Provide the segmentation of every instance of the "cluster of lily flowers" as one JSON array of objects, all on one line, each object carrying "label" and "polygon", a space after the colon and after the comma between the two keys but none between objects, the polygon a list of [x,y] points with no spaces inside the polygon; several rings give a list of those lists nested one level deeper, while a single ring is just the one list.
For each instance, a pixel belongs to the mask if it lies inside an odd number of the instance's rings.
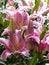
[{"label": "cluster of lily flowers", "polygon": [[[49,33],[46,32],[45,35],[43,33],[44,37],[42,39],[40,38],[42,33],[45,29],[44,26],[44,22],[45,24],[46,18],[44,17],[44,13],[47,13],[49,10],[49,9],[48,5],[46,5],[42,2],[40,5],[37,13],[35,12],[29,15],[28,12],[29,8],[30,9],[32,10],[34,6],[33,2],[30,1],[28,4],[24,1],[26,0],[20,0],[22,1],[18,3],[18,7],[16,10],[15,6],[13,6],[14,1],[13,0],[9,0],[9,2],[10,6],[9,6],[5,9],[0,11],[1,12],[8,14],[7,15],[5,19],[6,20],[8,20],[9,24],[9,26],[8,27],[4,29],[3,33],[1,34],[2,36],[8,34],[8,35],[7,39],[2,37],[0,37],[0,44],[3,44],[5,48],[5,49],[0,56],[0,59],[4,60],[8,59],[6,58],[12,54],[16,57],[17,54],[21,54],[27,57],[29,57],[30,53],[29,53],[31,49],[32,53],[35,49],[36,51],[36,52],[41,54],[46,52],[47,50],[49,52]],[[48,53],[46,57],[47,58],[49,58],[49,53]]]}]

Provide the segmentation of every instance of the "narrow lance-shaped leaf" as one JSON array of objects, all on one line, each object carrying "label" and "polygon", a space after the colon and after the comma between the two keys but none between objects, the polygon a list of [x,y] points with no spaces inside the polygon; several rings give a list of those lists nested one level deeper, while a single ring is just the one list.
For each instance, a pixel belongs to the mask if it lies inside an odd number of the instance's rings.
[{"label": "narrow lance-shaped leaf", "polygon": [[4,61],[0,60],[0,65],[6,65]]},{"label": "narrow lance-shaped leaf", "polygon": [[8,0],[5,0],[4,4],[4,8],[6,8],[6,3],[7,5]]},{"label": "narrow lance-shaped leaf", "polygon": [[33,9],[32,10],[32,14],[35,10],[37,13],[38,7],[39,9],[40,0],[35,0],[35,5]]},{"label": "narrow lance-shaped leaf", "polygon": [[0,17],[0,24],[3,25],[3,20],[1,14]]},{"label": "narrow lance-shaped leaf", "polygon": [[31,60],[29,65],[36,65],[37,63],[38,54],[36,53],[35,52]]}]

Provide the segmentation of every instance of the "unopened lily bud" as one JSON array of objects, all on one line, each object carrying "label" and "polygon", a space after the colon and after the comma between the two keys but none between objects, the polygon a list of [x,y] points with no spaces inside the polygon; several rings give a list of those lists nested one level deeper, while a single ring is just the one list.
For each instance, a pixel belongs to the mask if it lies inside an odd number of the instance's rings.
[{"label": "unopened lily bud", "polygon": [[11,19],[9,24],[8,29],[9,29],[14,32],[15,32],[15,28],[13,19]]}]

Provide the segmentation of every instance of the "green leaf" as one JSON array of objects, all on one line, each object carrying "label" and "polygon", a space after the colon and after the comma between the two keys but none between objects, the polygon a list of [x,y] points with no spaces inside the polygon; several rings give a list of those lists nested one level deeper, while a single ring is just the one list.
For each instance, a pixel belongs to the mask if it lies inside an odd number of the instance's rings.
[{"label": "green leaf", "polygon": [[1,11],[0,16],[0,24],[4,25],[3,24],[4,18],[6,17],[6,13],[2,13]]},{"label": "green leaf", "polygon": [[45,59],[36,64],[39,65],[44,65],[48,64],[49,65],[49,59]]},{"label": "green leaf", "polygon": [[4,18],[6,17],[6,13],[2,13],[1,11],[1,15],[3,19]]},{"label": "green leaf", "polygon": [[46,2],[49,6],[49,0],[46,0]]},{"label": "green leaf", "polygon": [[6,7],[6,3],[7,5],[8,0],[0,0],[0,7],[1,9],[5,9]]},{"label": "green leaf", "polygon": [[0,44],[0,56],[5,49],[5,47],[4,46]]},{"label": "green leaf", "polygon": [[28,11],[29,16],[31,13],[32,15],[32,12],[30,8]]},{"label": "green leaf", "polygon": [[35,10],[37,13],[38,7],[39,9],[40,0],[35,0],[35,5],[32,11],[32,14]]},{"label": "green leaf", "polygon": [[40,39],[41,41],[44,37],[46,33],[46,27],[42,32],[40,36]]},{"label": "green leaf", "polygon": [[0,35],[1,37],[1,33],[3,32],[3,26],[4,25],[0,24]]},{"label": "green leaf", "polygon": [[6,3],[7,5],[8,0],[5,0],[4,4],[4,8],[6,8]]},{"label": "green leaf", "polygon": [[38,57],[39,61],[42,61],[44,58],[42,54],[40,53],[38,53]]},{"label": "green leaf", "polygon": [[38,54],[36,53],[35,53],[32,58],[29,65],[36,65],[37,63]]},{"label": "green leaf", "polygon": [[0,60],[0,65],[6,65],[4,61]]},{"label": "green leaf", "polygon": [[8,27],[9,23],[10,22],[5,20],[4,24],[4,28]]},{"label": "green leaf", "polygon": [[3,24],[3,20],[1,15],[0,17],[0,24],[4,25]]}]

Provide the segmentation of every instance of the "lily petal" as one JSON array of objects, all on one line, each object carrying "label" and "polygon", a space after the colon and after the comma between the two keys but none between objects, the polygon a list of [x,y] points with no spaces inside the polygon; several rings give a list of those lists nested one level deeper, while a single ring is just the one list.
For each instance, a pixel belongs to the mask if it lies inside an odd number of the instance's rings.
[{"label": "lily petal", "polygon": [[27,57],[29,57],[29,50],[26,50],[21,53],[22,54]]},{"label": "lily petal", "polygon": [[40,39],[36,36],[31,35],[33,34],[28,34],[28,36],[27,34],[25,38],[26,40],[26,41],[30,39],[33,39],[31,40],[37,43],[40,44]]},{"label": "lily petal", "polygon": [[7,28],[3,30],[5,31],[1,34],[2,36],[9,33],[9,29]]},{"label": "lily petal", "polygon": [[0,38],[0,44],[3,44],[5,47],[6,49],[8,46],[8,40],[3,38]]},{"label": "lily petal", "polygon": [[12,54],[7,50],[4,50],[0,58],[3,60],[7,60],[5,59],[10,55]]},{"label": "lily petal", "polygon": [[19,51],[15,51],[14,54],[14,55],[19,54],[21,54],[27,57],[29,57],[29,50],[23,50],[22,52],[18,50]]},{"label": "lily petal", "polygon": [[17,29],[20,29],[21,26],[19,25],[22,25],[23,19],[22,14],[23,13],[19,12],[16,11],[14,15],[14,19],[15,25]]}]

